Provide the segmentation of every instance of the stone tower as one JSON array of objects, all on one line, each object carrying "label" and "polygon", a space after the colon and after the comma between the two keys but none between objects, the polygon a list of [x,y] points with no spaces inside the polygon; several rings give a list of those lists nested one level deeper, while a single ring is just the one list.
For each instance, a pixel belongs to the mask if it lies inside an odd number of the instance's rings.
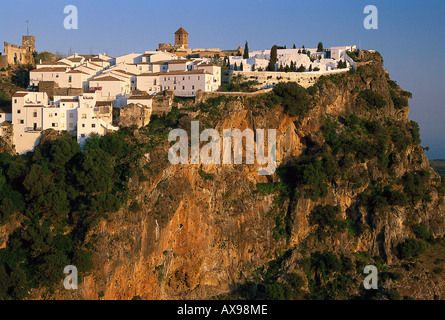
[{"label": "stone tower", "polygon": [[175,46],[181,46],[185,49],[188,49],[188,32],[181,27],[175,32]]},{"label": "stone tower", "polygon": [[22,47],[27,50],[27,52],[31,53],[35,52],[35,36],[31,36],[27,35],[28,36],[22,36]]}]

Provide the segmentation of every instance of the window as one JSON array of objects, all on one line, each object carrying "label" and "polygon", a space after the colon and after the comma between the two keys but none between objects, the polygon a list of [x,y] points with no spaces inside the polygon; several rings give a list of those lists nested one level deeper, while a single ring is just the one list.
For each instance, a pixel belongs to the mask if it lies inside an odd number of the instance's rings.
[{"label": "window", "polygon": [[71,82],[72,82],[72,76],[69,76],[68,81]]},{"label": "window", "polygon": [[37,112],[33,112],[33,117],[37,117]]},{"label": "window", "polygon": [[196,89],[195,88],[195,87],[196,86],[192,85],[192,90]]},{"label": "window", "polygon": [[18,120],[18,124],[24,124],[24,120]]},{"label": "window", "polygon": [[50,119],[52,117],[52,113],[49,113],[48,116]]},{"label": "window", "polygon": [[185,90],[185,86],[182,86],[182,90]]},{"label": "window", "polygon": [[85,128],[85,124],[82,124],[82,127]]},{"label": "window", "polygon": [[197,76],[197,80],[200,80],[200,76]]},{"label": "window", "polygon": [[96,126],[96,124],[92,124],[92,128],[95,128]]},{"label": "window", "polygon": [[82,114],[82,119],[86,119],[87,117],[87,115],[86,114]]},{"label": "window", "polygon": [[84,138],[85,136],[85,134],[81,134],[81,137]]},{"label": "window", "polygon": [[65,118],[65,114],[63,112],[61,115],[61,118]]},{"label": "window", "polygon": [[18,108],[17,113],[20,114],[21,112],[20,108],[19,110]]},{"label": "window", "polygon": [[73,113],[70,113],[69,116],[69,118],[73,118]]},{"label": "window", "polygon": [[17,99],[14,99],[14,103],[17,103]]},{"label": "window", "polygon": [[52,123],[52,127],[58,127],[58,124],[56,123]]},{"label": "window", "polygon": [[71,122],[69,125],[70,128],[73,128],[74,126],[73,122],[72,124]]}]

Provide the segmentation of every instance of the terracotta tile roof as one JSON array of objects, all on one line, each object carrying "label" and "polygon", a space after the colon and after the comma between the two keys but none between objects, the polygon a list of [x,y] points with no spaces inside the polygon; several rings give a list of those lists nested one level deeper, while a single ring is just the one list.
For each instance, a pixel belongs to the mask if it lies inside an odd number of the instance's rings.
[{"label": "terracotta tile roof", "polygon": [[174,33],[177,34],[183,34],[188,35],[188,32],[184,29],[181,27]]},{"label": "terracotta tile roof", "polygon": [[96,107],[107,106],[112,106],[112,102],[110,101],[96,101],[95,107],[96,105]]},{"label": "terracotta tile roof", "polygon": [[65,72],[66,70],[66,68],[60,67],[51,68],[49,67],[43,67],[45,68],[36,69],[29,71],[32,72]]},{"label": "terracotta tile roof", "polygon": [[104,77],[94,78],[90,81],[119,81],[124,82],[124,81],[115,77],[111,76],[102,76]]},{"label": "terracotta tile roof", "polygon": [[91,59],[97,57],[94,55],[80,55],[80,56],[85,58],[86,59]]},{"label": "terracotta tile roof", "polygon": [[91,60],[91,61],[96,62],[107,62],[109,61],[99,58],[94,58],[92,59]]},{"label": "terracotta tile roof", "polygon": [[31,92],[17,92],[12,96],[15,97],[24,97],[30,93]]},{"label": "terracotta tile roof", "polygon": [[129,100],[142,100],[153,99],[153,96],[147,95],[143,95],[145,96],[131,96],[128,98],[126,99]]},{"label": "terracotta tile roof", "polygon": [[84,59],[82,58],[68,58],[70,59],[66,59],[71,61],[74,62],[80,62]]},{"label": "terracotta tile roof", "polygon": [[79,70],[72,70],[66,73],[80,73],[84,74],[89,75],[89,74],[83,71]]},{"label": "terracotta tile roof", "polygon": [[179,64],[184,63],[191,62],[191,60],[187,60],[181,59],[183,60],[172,60],[167,63],[170,64]]},{"label": "terracotta tile roof", "polygon": [[8,121],[4,121],[1,126],[2,127],[10,126],[11,124],[12,123]]},{"label": "terracotta tile roof", "polygon": [[74,99],[61,99],[60,102],[78,102],[78,100]]},{"label": "terracotta tile roof", "polygon": [[136,76],[137,75],[129,72],[127,72],[123,70],[118,69],[120,70],[114,70],[112,71],[118,72],[123,74],[132,76]]},{"label": "terracotta tile roof", "polygon": [[89,64],[102,68],[103,67],[99,65],[92,62],[89,62]]}]

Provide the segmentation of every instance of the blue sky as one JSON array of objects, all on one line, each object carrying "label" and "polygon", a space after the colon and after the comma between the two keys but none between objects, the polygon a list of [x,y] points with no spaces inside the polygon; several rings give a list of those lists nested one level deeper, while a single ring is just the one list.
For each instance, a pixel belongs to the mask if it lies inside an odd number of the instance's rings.
[{"label": "blue sky", "polygon": [[[248,41],[250,50],[266,49],[275,44],[291,47],[294,43],[298,46],[314,47],[321,40],[325,47],[360,43],[363,49],[376,49],[382,54],[391,77],[404,89],[413,93],[413,98],[410,102],[410,119],[417,121],[421,128],[422,145],[431,147],[427,154],[430,159],[445,158],[445,87],[444,83],[445,63],[445,1],[439,0],[411,1],[393,0],[364,1],[360,0],[258,0],[254,1],[242,0],[181,0],[148,1],[138,0],[97,0],[93,1],[75,0],[1,0],[0,42],[20,43],[22,34],[26,34],[26,19],[30,18],[30,34],[36,35],[37,51],[60,51],[66,53],[71,49],[80,53],[105,52],[113,56],[131,52],[139,52],[156,49],[159,42],[174,42],[173,33],[182,25],[189,33],[189,46],[193,48],[212,48],[233,49]],[[66,30],[63,26],[63,8],[67,5],[76,5],[79,12],[79,30]],[[363,27],[364,7],[370,3],[378,8],[379,20],[378,30],[367,30]]]}]

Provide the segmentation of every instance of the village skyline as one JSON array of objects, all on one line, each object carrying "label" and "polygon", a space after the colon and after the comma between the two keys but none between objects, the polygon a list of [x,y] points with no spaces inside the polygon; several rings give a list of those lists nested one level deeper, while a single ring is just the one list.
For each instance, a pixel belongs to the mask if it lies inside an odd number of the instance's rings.
[{"label": "village skyline", "polygon": [[[248,41],[250,50],[270,49],[274,44],[289,48],[293,45],[313,47],[321,40],[326,47],[338,45],[355,44],[362,49],[375,49],[383,54],[385,66],[399,85],[413,93],[413,98],[410,102],[410,119],[420,122],[422,145],[431,149],[426,153],[430,159],[445,158],[445,129],[440,121],[445,115],[443,104],[445,97],[439,74],[433,70],[445,67],[441,59],[433,69],[418,61],[416,50],[411,49],[413,44],[437,52],[445,49],[444,43],[439,41],[445,34],[442,18],[445,11],[445,5],[439,1],[431,0],[423,3],[415,1],[373,1],[374,5],[379,9],[379,29],[367,31],[363,26],[363,8],[370,3],[366,1],[339,1],[336,6],[326,6],[324,1],[276,1],[272,5],[270,1],[244,2],[240,3],[232,1],[216,2],[195,1],[188,3],[177,1],[167,1],[159,12],[166,14],[156,14],[156,3],[151,1],[127,1],[124,7],[120,1],[97,1],[93,3],[78,0],[69,2],[46,0],[35,3],[24,1],[18,2],[7,0],[1,3],[8,13],[3,19],[0,34],[1,41],[19,44],[21,36],[26,34],[26,20],[29,19],[29,33],[37,36],[36,51],[67,52],[84,54],[105,52],[113,57],[131,52],[143,52],[156,49],[159,42],[173,42],[172,33],[181,25],[192,35],[188,41],[193,48],[210,48],[235,49]],[[66,5],[75,5],[79,11],[79,27],[76,31],[63,29],[64,14],[63,10]],[[51,24],[44,23],[51,16]]]}]

